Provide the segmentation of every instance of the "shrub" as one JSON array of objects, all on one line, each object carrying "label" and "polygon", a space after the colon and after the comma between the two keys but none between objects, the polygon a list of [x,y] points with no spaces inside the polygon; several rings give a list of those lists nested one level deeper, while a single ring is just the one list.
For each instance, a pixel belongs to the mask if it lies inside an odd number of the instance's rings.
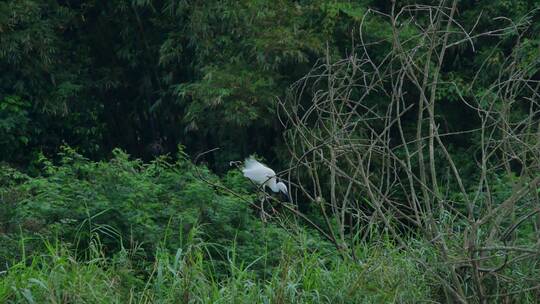
[{"label": "shrub", "polygon": [[[19,180],[13,179],[2,188],[2,202],[7,208],[0,209],[0,218],[5,219],[3,241],[5,246],[17,246],[21,231],[28,239],[25,249],[31,251],[38,247],[42,239],[59,239],[65,244],[83,254],[94,238],[98,237],[107,255],[111,255],[123,248],[140,248],[142,257],[154,255],[158,246],[173,251],[184,246],[182,238],[196,225],[200,223],[206,241],[215,244],[209,251],[217,260],[225,258],[224,249],[235,242],[241,259],[252,260],[256,257],[278,248],[280,240],[286,236],[286,232],[272,224],[264,224],[254,217],[249,205],[252,196],[246,192],[239,197],[217,191],[199,177],[221,184],[221,180],[203,167],[193,165],[183,154],[175,164],[163,156],[146,165],[139,160],[131,160],[128,155],[115,149],[113,158],[106,162],[92,162],[67,147],[63,147],[60,163],[56,165],[44,157],[40,161],[42,169],[41,175],[31,178],[12,169],[3,175],[20,176]],[[239,181],[238,176],[231,173],[224,180]]]}]

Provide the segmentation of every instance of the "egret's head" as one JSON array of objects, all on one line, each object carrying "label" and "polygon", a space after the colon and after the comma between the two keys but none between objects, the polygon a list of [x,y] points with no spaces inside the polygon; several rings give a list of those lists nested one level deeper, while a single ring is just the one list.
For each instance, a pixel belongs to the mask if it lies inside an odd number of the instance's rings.
[{"label": "egret's head", "polygon": [[282,182],[278,182],[276,185],[277,189],[286,196],[287,200],[291,200],[290,199],[288,192],[287,186]]}]

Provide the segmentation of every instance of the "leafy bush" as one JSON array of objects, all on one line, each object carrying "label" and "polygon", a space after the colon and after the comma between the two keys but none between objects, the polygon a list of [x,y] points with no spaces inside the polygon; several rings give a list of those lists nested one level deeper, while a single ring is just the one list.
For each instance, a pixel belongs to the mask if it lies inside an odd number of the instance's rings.
[{"label": "leafy bush", "polygon": [[[286,232],[272,224],[263,224],[254,217],[249,203],[253,196],[244,191],[243,196],[237,197],[217,191],[196,175],[201,174],[206,179],[221,185],[221,180],[203,167],[195,167],[182,153],[177,163],[170,163],[164,156],[146,165],[139,160],[130,160],[127,154],[119,150],[113,152],[114,156],[109,162],[93,162],[78,154],[70,148],[64,146],[59,166],[45,158],[41,158],[42,175],[32,178],[25,176],[13,169],[4,171],[4,179],[9,180],[2,189],[2,203],[9,208],[1,208],[0,219],[4,220],[4,246],[12,247],[18,244],[20,232],[33,240],[27,241],[26,250],[32,250],[41,242],[40,238],[51,239],[57,238],[79,252],[84,252],[97,236],[108,256],[123,248],[140,248],[143,256],[152,256],[158,246],[174,251],[183,246],[183,237],[196,225],[201,225],[206,241],[213,243],[210,253],[218,259],[225,259],[224,248],[235,242],[241,259],[252,259],[279,247],[280,240],[286,236]],[[231,173],[223,180],[245,181],[238,178],[238,173]],[[18,181],[12,177],[21,175]]]}]

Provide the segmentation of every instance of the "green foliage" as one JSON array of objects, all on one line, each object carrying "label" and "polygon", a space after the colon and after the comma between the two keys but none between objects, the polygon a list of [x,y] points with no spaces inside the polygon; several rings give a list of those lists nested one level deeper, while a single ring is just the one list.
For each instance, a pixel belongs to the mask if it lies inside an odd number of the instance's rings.
[{"label": "green foliage", "polygon": [[[100,114],[101,105],[95,102],[94,97],[89,91],[88,80],[88,59],[84,48],[74,41],[69,41],[77,24],[77,11],[67,6],[51,1],[45,3],[41,1],[23,0],[25,1],[3,1],[0,5],[0,78],[0,101],[3,105],[1,115],[11,114],[18,123],[6,122],[11,126],[8,131],[4,125],[2,132],[11,132],[1,137],[13,143],[17,153],[0,153],[0,160],[28,164],[37,152],[44,152],[50,155],[64,142],[75,142],[86,154],[95,155],[102,144]],[[24,117],[32,122],[24,122]],[[16,137],[14,141],[9,137]]]},{"label": "green foliage", "polygon": [[24,149],[30,140],[29,136],[30,130],[30,120],[28,111],[29,107],[29,103],[16,96],[8,96],[0,101],[0,147],[0,159],[16,159],[15,154]]},{"label": "green foliage", "polygon": [[[93,157],[102,157],[117,146],[126,149],[132,154],[149,159],[157,154],[175,151],[178,140],[187,145],[189,151],[198,151],[213,147],[218,142],[225,148],[217,152],[217,163],[241,157],[254,150],[262,151],[280,141],[279,128],[275,114],[276,97],[283,97],[287,86],[307,71],[329,46],[334,57],[350,45],[344,42],[364,8],[341,0],[330,5],[325,1],[304,2],[232,1],[86,1],[77,4],[51,0],[47,4],[34,0],[11,0],[0,4],[0,67],[3,72],[0,76],[0,100],[16,95],[29,102],[34,126],[24,159],[14,159],[8,155],[1,159],[27,163],[41,150],[52,158],[64,142]],[[262,136],[253,141],[254,131]],[[273,140],[265,140],[263,136],[271,136]]]},{"label": "green foliage", "polygon": [[[389,15],[390,5],[376,1],[247,1],[183,1],[163,0],[141,1],[64,1],[11,0],[0,3],[0,101],[16,96],[26,102],[25,110],[32,119],[32,129],[23,136],[28,138],[24,153],[0,155],[1,160],[28,164],[40,151],[53,158],[61,144],[67,143],[93,158],[103,158],[113,149],[119,147],[138,157],[148,160],[161,153],[174,152],[179,141],[193,154],[220,146],[210,167],[223,172],[227,168],[222,163],[241,158],[257,150],[270,160],[283,148],[276,108],[278,98],[283,100],[288,86],[302,76],[321,58],[328,56],[335,59],[355,53],[362,54],[358,41],[379,41],[380,57],[370,58],[379,63],[388,49],[392,47],[391,31],[386,21],[369,11],[373,8]],[[535,34],[539,29],[534,15],[523,16],[539,7],[530,1],[500,1],[458,4],[458,20],[466,30],[475,27],[475,32],[489,31],[502,23],[517,25],[501,37],[481,36],[473,39],[474,46],[465,44],[449,49],[451,59],[445,63],[440,78],[448,84],[437,93],[442,102],[455,100],[482,65],[485,71],[476,80],[484,85],[497,76],[498,68],[512,51],[518,31],[527,21],[534,25],[521,38],[521,49],[515,52],[516,60],[523,65],[534,63],[539,41]],[[420,44],[417,40],[418,27],[402,23],[399,38],[412,47]],[[481,95],[488,88],[481,86],[470,91]],[[404,5],[419,1],[399,1],[397,9]],[[455,107],[452,112],[458,113],[466,109]],[[448,124],[459,126],[454,118]],[[420,16],[417,24],[426,24]],[[358,30],[361,22],[364,30],[361,34]],[[371,101],[376,105],[378,100],[375,96]]]},{"label": "green foliage", "polygon": [[[243,199],[217,192],[202,179],[214,181],[218,186],[222,182],[203,167],[197,167],[181,156],[177,163],[170,163],[164,158],[159,158],[147,165],[138,160],[130,160],[127,154],[119,150],[113,152],[114,156],[109,162],[93,162],[76,153],[72,148],[64,147],[60,157],[60,165],[55,165],[45,158],[40,161],[43,175],[35,178],[26,177],[12,169],[3,174],[9,183],[2,188],[3,202],[11,207],[1,209],[0,218],[5,219],[5,234],[14,241],[22,230],[25,235],[36,236],[38,244],[40,238],[51,239],[58,238],[76,250],[84,252],[95,238],[99,239],[105,251],[113,253],[123,248],[140,247],[142,255],[152,255],[159,244],[166,244],[163,248],[171,250],[182,247],[182,236],[188,233],[196,225],[202,225],[206,240],[216,245],[211,253],[218,259],[226,258],[223,249],[235,243],[240,253],[239,259],[250,259],[276,249],[286,233],[273,225],[264,225],[253,217],[249,203],[253,196],[245,192]],[[230,175],[228,179],[238,180],[238,176]],[[26,246],[34,249],[34,241]],[[4,262],[10,258],[3,256]]]},{"label": "green foliage", "polygon": [[204,242],[194,229],[186,238],[186,244],[175,252],[158,249],[153,260],[142,269],[133,261],[134,251],[123,249],[108,259],[98,241],[90,250],[89,260],[81,260],[69,250],[58,243],[46,243],[46,252],[31,257],[28,263],[18,262],[0,276],[0,300],[4,303],[56,303],[60,302],[83,303],[298,303],[413,303],[428,300],[431,296],[427,277],[411,262],[411,258],[386,244],[361,247],[362,264],[343,260],[319,251],[314,251],[306,244],[294,245],[290,240],[283,243],[283,248],[276,253],[278,262],[265,280],[259,279],[250,264],[241,262],[236,258],[237,251],[233,248],[226,263],[231,275],[222,279],[216,279],[213,274],[212,262],[206,253],[210,244]]},{"label": "green foliage", "polygon": [[[285,99],[287,88],[322,58],[336,59],[364,53],[360,41],[368,43],[375,64],[382,63],[393,46],[391,27],[371,9],[391,14],[390,2],[367,0],[358,1],[176,0],[115,0],[105,1],[9,0],[0,2],[0,236],[0,269],[10,268],[0,274],[0,302],[90,302],[94,303],[177,302],[179,298],[194,302],[282,303],[319,302],[417,302],[437,295],[430,294],[431,282],[418,268],[414,254],[399,252],[389,244],[358,248],[361,264],[339,259],[320,236],[295,223],[294,229],[305,241],[292,245],[281,222],[261,223],[250,204],[257,200],[245,178],[227,164],[256,152],[273,164],[288,163],[288,151],[283,142],[276,101]],[[461,100],[478,99],[483,107],[503,108],[506,102],[497,98],[490,84],[501,76],[501,67],[517,66],[528,72],[520,77],[537,77],[540,22],[538,18],[538,3],[529,0],[459,1],[456,19],[473,37],[472,42],[449,48],[440,72],[436,94],[437,122],[442,132],[457,133],[444,139],[461,174],[472,178],[463,181],[465,189],[472,189],[477,164],[471,156],[478,151],[478,138],[459,131],[477,128],[479,124]],[[512,194],[514,179],[512,173],[490,172],[489,180],[496,180],[491,201],[497,205]],[[421,45],[417,33],[427,23],[420,13],[412,24],[401,24],[398,38],[411,49]],[[523,263],[509,270],[508,277],[538,277],[536,263]],[[183,149],[193,155],[218,146],[222,149],[207,155],[208,167],[193,164]],[[519,239],[532,244],[537,238],[533,224],[528,222],[519,229]],[[452,183],[448,195],[457,209],[464,210],[462,195]],[[386,95],[376,93],[366,99],[366,107],[376,111]],[[477,32],[491,31],[502,24],[511,26],[501,35],[473,36]],[[414,132],[416,124],[413,107],[410,118],[404,115],[404,132]],[[404,103],[417,103],[418,97],[404,84]],[[316,223],[324,224],[321,215],[297,202]],[[529,109],[513,110],[510,122],[519,122]],[[423,65],[428,50],[418,47],[418,65]],[[397,10],[408,4],[434,3],[430,1],[397,1]],[[460,242],[450,245],[450,253],[460,257]],[[449,167],[438,170],[442,176],[451,174]],[[478,211],[488,199],[479,197]],[[236,196],[222,190],[221,185],[240,195]],[[437,162],[445,156],[436,148]],[[313,103],[308,93],[302,103]],[[502,223],[503,229],[511,224],[510,218]],[[320,195],[330,191],[327,184]]]},{"label": "green foliage", "polygon": [[56,303],[60,302],[67,303],[122,303],[127,296],[114,289],[118,288],[118,274],[113,272],[113,268],[104,270],[102,260],[98,259],[84,263],[78,263],[65,248],[55,248],[49,247],[50,252],[46,255],[32,257],[30,264],[26,264],[22,261],[11,267],[8,273],[0,277],[0,302],[5,303]]},{"label": "green foliage", "polygon": [[[325,241],[301,228],[295,230],[294,235],[272,223],[262,223],[250,208],[249,201],[256,199],[249,191],[249,184],[236,169],[220,179],[204,167],[193,165],[181,151],[177,162],[171,163],[164,157],[147,164],[131,158],[120,150],[115,150],[109,162],[92,162],[68,147],[63,147],[57,165],[44,157],[40,158],[41,176],[31,177],[5,166],[0,179],[1,201],[0,218],[2,222],[0,243],[2,264],[9,267],[0,273],[0,302],[52,303],[57,302],[90,303],[124,303],[128,302],[161,303],[177,303],[181,298],[184,303],[230,302],[239,303],[293,303],[412,302],[431,297],[425,278],[411,258],[393,248],[391,243],[357,247],[359,262],[342,260]],[[207,182],[236,191],[241,196],[233,196],[210,186]]]}]

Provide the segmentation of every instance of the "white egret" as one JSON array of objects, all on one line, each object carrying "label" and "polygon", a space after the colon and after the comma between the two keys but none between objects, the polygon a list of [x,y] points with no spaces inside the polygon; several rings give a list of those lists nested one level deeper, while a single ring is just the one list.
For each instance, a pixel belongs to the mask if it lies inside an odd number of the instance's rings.
[{"label": "white egret", "polygon": [[251,157],[244,161],[244,167],[242,170],[244,176],[248,178],[255,183],[264,187],[268,186],[272,191],[277,193],[279,192],[283,193],[289,200],[289,197],[287,186],[282,182],[278,182],[277,179],[276,174],[273,170]]}]

